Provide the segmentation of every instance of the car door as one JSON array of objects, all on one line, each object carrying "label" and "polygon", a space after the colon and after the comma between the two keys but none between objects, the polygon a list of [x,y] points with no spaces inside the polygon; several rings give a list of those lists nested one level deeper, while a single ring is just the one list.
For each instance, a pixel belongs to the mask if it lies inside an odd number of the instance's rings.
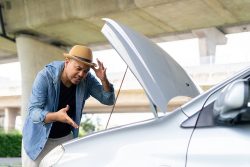
[{"label": "car door", "polygon": [[220,90],[209,95],[208,99],[206,101],[202,110],[196,113],[193,117],[197,119],[190,142],[187,154],[187,163],[186,167],[235,167],[248,167],[250,163],[250,124],[232,125],[219,125],[214,121],[213,114],[214,101],[217,99]]}]

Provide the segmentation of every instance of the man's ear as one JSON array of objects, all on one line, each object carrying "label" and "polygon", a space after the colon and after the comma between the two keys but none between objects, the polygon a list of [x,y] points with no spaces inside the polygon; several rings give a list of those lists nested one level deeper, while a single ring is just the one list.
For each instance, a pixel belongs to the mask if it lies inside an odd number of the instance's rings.
[{"label": "man's ear", "polygon": [[70,59],[66,57],[65,60],[65,67],[70,61]]}]

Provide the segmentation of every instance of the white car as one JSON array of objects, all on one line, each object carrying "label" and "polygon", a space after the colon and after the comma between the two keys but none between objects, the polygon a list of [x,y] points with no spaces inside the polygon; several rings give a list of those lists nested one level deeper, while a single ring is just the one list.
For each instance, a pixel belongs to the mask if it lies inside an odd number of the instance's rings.
[{"label": "white car", "polygon": [[[250,78],[250,68],[242,71],[232,77],[203,93],[198,88],[183,69],[164,51],[145,37],[137,33],[129,28],[110,19],[105,19],[106,22],[102,31],[111,44],[127,64],[145,90],[150,100],[155,107],[153,111],[156,117],[153,119],[133,124],[110,129],[102,131],[80,138],[68,142],[57,147],[48,154],[42,161],[40,165],[42,167],[54,166],[67,167],[132,167],[244,167],[250,167],[250,117],[248,113],[249,90],[248,85],[248,78]],[[162,112],[167,111],[167,102],[177,96],[185,96],[194,97],[192,100],[170,113],[157,118],[157,111]]]}]

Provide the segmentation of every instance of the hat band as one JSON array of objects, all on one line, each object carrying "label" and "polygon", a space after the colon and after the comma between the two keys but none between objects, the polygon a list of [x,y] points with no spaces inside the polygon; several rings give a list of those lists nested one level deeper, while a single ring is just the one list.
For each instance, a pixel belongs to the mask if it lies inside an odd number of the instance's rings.
[{"label": "hat band", "polygon": [[93,62],[91,60],[87,59],[77,56],[73,55],[73,56],[82,61],[84,61],[89,63]]}]

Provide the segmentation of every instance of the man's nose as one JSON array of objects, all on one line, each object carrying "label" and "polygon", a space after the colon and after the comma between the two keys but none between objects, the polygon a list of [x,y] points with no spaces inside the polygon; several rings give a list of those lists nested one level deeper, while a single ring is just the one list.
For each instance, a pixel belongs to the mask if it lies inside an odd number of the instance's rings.
[{"label": "man's nose", "polygon": [[78,74],[80,77],[84,77],[86,74],[83,70],[78,73]]}]

